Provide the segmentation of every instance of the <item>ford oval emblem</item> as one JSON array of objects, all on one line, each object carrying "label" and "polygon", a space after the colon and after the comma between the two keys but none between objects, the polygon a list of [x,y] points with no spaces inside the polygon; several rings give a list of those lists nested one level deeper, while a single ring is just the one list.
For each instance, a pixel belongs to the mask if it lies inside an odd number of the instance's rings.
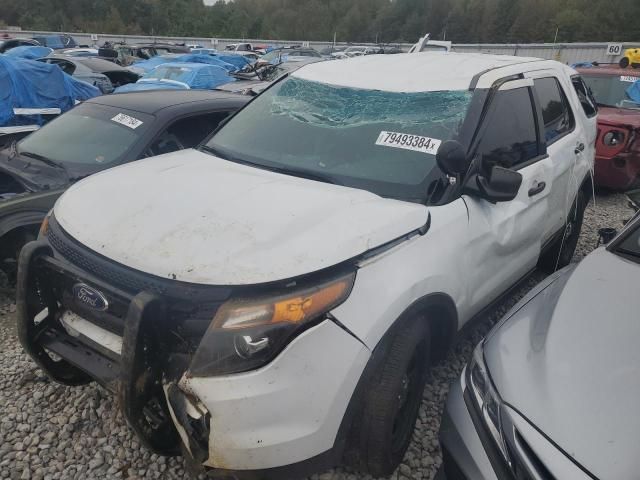
[{"label": "ford oval emblem", "polygon": [[102,293],[91,287],[83,283],[78,283],[73,286],[73,294],[75,301],[82,305],[96,310],[105,311],[108,309],[109,304],[107,299]]}]

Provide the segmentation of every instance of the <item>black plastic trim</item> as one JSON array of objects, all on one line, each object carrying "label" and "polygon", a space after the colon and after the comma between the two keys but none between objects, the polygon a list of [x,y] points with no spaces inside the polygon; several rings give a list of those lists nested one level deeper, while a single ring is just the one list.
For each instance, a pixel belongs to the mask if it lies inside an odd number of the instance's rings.
[{"label": "black plastic trim", "polygon": [[369,259],[381,254],[417,236],[423,236],[429,231],[431,224],[431,213],[429,212],[425,224],[421,227],[399,237],[367,251],[362,254],[355,257],[356,262]]},{"label": "black plastic trim", "polygon": [[469,390],[466,388],[463,394],[464,401],[470,415],[470,417],[493,469],[496,475],[499,480],[516,480],[490,434],[487,429],[477,409],[474,401]]}]

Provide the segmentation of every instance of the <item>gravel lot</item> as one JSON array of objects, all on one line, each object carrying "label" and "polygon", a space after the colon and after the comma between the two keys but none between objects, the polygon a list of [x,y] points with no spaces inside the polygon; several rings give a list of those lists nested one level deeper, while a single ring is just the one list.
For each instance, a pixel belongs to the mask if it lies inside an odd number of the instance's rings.
[{"label": "gravel lot", "polygon": [[[95,384],[77,388],[69,388],[50,382],[21,349],[15,334],[14,318],[15,306],[7,296],[0,301],[0,478],[23,479],[145,478],[182,479],[186,477],[182,459],[159,457],[142,448],[125,423],[110,395]],[[430,479],[434,476],[441,459],[437,438],[440,416],[450,383],[456,379],[469,358],[473,347],[504,312],[544,276],[537,272],[524,287],[478,323],[461,338],[445,360],[432,369],[432,380],[426,389],[414,438],[404,461],[392,478]],[[620,227],[632,214],[623,195],[610,195],[597,196],[595,207],[592,201],[587,211],[575,260],[577,261],[593,249],[597,240],[597,229],[606,226]],[[350,480],[364,477],[339,469],[313,476],[317,480]]]}]

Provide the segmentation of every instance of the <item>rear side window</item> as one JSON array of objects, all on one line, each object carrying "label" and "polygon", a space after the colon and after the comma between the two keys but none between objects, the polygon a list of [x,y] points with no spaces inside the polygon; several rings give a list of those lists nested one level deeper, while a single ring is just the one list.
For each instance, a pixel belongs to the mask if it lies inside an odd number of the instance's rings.
[{"label": "rear side window", "polygon": [[591,91],[587,85],[586,85],[581,77],[576,75],[572,77],[572,83],[577,94],[583,109],[586,116],[591,118],[597,114],[597,104],[593,96]]},{"label": "rear side window", "polygon": [[545,133],[545,137],[547,144],[551,144],[574,128],[574,118],[566,97],[557,79],[553,77],[534,79],[535,90],[541,107]]},{"label": "rear side window", "polygon": [[498,92],[492,103],[486,120],[487,126],[483,133],[478,148],[478,152],[482,157],[483,166],[488,168],[495,165],[507,168],[517,168],[523,164],[539,156],[537,130],[530,90],[524,87]]}]

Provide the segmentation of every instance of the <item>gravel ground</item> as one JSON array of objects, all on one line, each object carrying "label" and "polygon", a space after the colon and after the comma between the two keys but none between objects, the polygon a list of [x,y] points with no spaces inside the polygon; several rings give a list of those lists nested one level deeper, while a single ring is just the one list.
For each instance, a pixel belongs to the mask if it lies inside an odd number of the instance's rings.
[{"label": "gravel ground", "polygon": [[[35,365],[19,346],[15,333],[14,319],[15,305],[6,296],[0,304],[0,478],[23,479],[144,478],[181,479],[186,477],[182,458],[165,458],[152,454],[141,446],[126,425],[111,396],[95,384],[83,387],[69,388],[52,383]],[[437,439],[439,421],[450,383],[455,380],[470,357],[473,347],[508,308],[545,276],[537,272],[524,287],[482,319],[459,340],[446,359],[432,369],[431,380],[425,390],[416,430],[405,460],[392,478],[432,479],[442,460]],[[632,214],[623,195],[598,195],[597,201],[588,207],[575,260],[579,260],[593,249],[597,240],[597,229],[606,226],[620,227]],[[365,477],[339,468],[319,475],[314,475],[313,480],[352,480]]]}]

